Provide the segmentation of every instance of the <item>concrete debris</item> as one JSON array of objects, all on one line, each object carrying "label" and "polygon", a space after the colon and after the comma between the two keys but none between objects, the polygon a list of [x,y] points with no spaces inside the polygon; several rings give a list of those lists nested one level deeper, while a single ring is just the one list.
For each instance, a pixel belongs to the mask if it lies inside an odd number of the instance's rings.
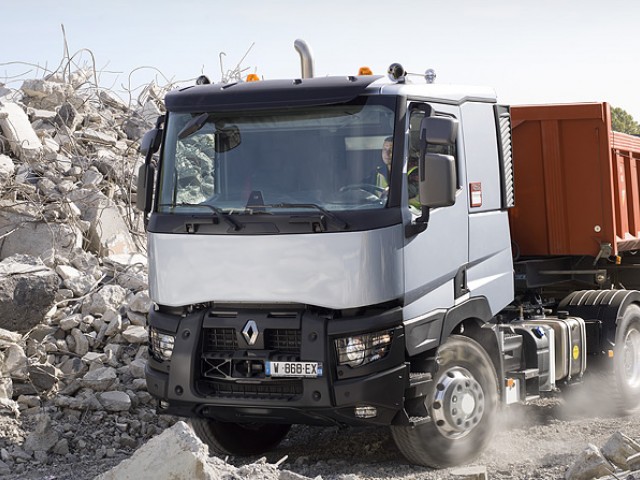
[{"label": "concrete debris", "polygon": [[487,468],[483,466],[472,466],[468,467],[464,467],[452,469],[450,472],[451,476],[457,479],[462,480],[488,480]]},{"label": "concrete debris", "polygon": [[604,480],[640,478],[640,443],[620,432],[616,432],[607,441],[601,449],[591,444],[583,451],[565,473],[565,480]]},{"label": "concrete debris", "polygon": [[624,470],[628,469],[627,459],[635,454],[640,453],[640,445],[632,439],[622,433],[618,432],[609,438],[609,439],[603,446],[601,450],[603,455],[612,463]]},{"label": "concrete debris", "polygon": [[43,145],[41,141],[30,123],[27,115],[23,108],[16,103],[0,101],[0,129],[8,141],[12,152],[21,160],[26,162],[38,160],[43,152]]},{"label": "concrete debris", "polygon": [[[310,480],[310,478],[284,470],[279,470],[277,465],[269,464],[263,460],[237,468],[216,457],[209,457],[208,447],[200,440],[185,422],[179,421],[159,435],[149,441],[135,452],[132,456],[104,474],[98,476],[93,480],[131,480],[148,477],[149,466],[154,466],[154,472],[153,477],[158,480],[185,478],[199,480],[236,479],[291,480]],[[166,458],[171,458],[171,462],[167,462]]]},{"label": "concrete debris", "polygon": [[57,274],[45,265],[40,259],[24,255],[15,255],[0,262],[0,328],[6,329],[18,332],[25,332],[39,324],[53,305],[60,280]]},{"label": "concrete debris", "polygon": [[581,452],[576,461],[567,471],[565,475],[565,480],[590,480],[604,476],[614,472],[615,467],[610,464],[595,445],[589,444],[586,449]]}]

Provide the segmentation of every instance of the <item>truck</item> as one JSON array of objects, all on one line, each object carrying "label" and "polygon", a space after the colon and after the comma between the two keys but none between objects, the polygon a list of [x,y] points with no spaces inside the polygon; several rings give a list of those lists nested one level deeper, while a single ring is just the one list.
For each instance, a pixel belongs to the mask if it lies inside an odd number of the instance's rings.
[{"label": "truck", "polygon": [[[639,178],[640,138],[611,131],[610,107],[605,103],[517,106],[500,105],[491,88],[439,84],[392,63],[386,75],[372,75],[364,69],[356,75],[314,77],[311,51],[303,41],[295,41],[302,65],[301,78],[211,83],[206,79],[165,95],[166,112],[140,142],[145,161],[138,173],[136,202],[146,219],[151,307],[148,317],[149,353],[146,371],[147,390],[157,399],[157,412],[189,417],[195,433],[218,455],[257,455],[277,447],[294,424],[336,426],[388,426],[400,452],[412,463],[437,468],[468,463],[490,443],[496,420],[509,405],[558,394],[592,377],[603,400],[621,414],[636,411],[640,404],[640,186]],[[391,145],[388,165],[380,159],[384,142]],[[376,182],[383,173],[387,185]]]}]

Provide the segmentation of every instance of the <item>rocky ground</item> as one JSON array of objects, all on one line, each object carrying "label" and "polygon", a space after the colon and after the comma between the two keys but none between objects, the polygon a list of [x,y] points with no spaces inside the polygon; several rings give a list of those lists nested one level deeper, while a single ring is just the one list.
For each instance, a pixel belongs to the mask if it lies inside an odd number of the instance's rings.
[{"label": "rocky ground", "polygon": [[[616,431],[640,441],[640,415],[627,417],[593,416],[588,412],[572,412],[565,402],[558,400],[544,400],[528,406],[511,407],[505,414],[495,440],[486,452],[470,465],[485,467],[489,479],[563,479],[568,467],[578,460],[580,454],[589,443],[602,447]],[[307,478],[320,477],[325,480],[406,479],[448,479],[461,478],[456,469],[434,470],[409,465],[402,459],[386,428],[366,428],[348,429],[296,426],[279,447],[266,456],[266,462],[273,464],[279,463],[279,471],[293,472]],[[68,454],[50,453],[40,462],[24,453],[24,460],[16,462],[11,472],[5,472],[0,478],[32,480],[91,479],[115,466],[133,454],[137,444],[122,442],[124,426],[131,423],[133,415],[129,414],[118,416],[106,414],[98,421],[88,416],[73,423],[63,418],[56,420],[53,414],[52,428],[63,432],[61,437],[68,438],[71,445],[82,445]],[[0,432],[3,448],[15,451],[38,427],[37,415],[25,415],[18,421],[7,416],[0,417]],[[149,422],[158,428],[153,434],[140,437],[131,435],[141,444],[174,422],[172,418],[156,418],[149,410]],[[227,463],[239,468],[254,465],[261,460],[256,458],[229,458]],[[274,474],[262,478],[280,478]],[[232,478],[254,478],[240,475]]]},{"label": "rocky ground", "polygon": [[[80,69],[72,73],[67,67],[44,78],[25,80],[19,88],[0,87],[0,479],[93,479],[145,448],[157,436],[172,429],[178,419],[157,415],[143,378],[147,354],[146,316],[149,306],[144,236],[140,216],[134,209],[137,166],[143,161],[137,151],[139,139],[162,110],[162,90],[151,85],[129,104],[94,83],[92,70]],[[589,443],[602,447],[616,431],[640,441],[640,416],[612,417],[590,405],[589,393],[571,400],[549,399],[505,411],[494,443],[473,465],[486,468],[489,478],[505,479],[561,478]],[[462,478],[454,469],[435,471],[406,464],[385,428],[344,429],[295,426],[282,444],[263,461],[255,458],[230,458],[215,465],[220,478],[338,479],[345,480]],[[151,464],[148,477],[160,478]]]}]

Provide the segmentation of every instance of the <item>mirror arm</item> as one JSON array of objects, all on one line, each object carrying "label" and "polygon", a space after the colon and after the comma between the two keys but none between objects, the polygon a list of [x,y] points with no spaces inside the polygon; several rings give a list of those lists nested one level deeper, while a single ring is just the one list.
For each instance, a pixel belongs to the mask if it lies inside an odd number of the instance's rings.
[{"label": "mirror arm", "polygon": [[413,222],[405,226],[405,237],[410,238],[423,232],[427,229],[429,220],[430,212],[430,207],[422,205],[422,215]]}]

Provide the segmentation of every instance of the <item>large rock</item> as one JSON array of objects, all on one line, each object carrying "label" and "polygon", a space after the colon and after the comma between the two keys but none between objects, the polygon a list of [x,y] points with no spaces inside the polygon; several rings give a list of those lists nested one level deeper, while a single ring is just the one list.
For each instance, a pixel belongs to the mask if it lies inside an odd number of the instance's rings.
[{"label": "large rock", "polygon": [[59,439],[59,435],[52,427],[50,418],[43,414],[39,419],[35,430],[28,435],[23,446],[24,450],[30,453],[39,451],[46,452],[50,450],[55,446]]},{"label": "large rock", "polygon": [[116,382],[117,376],[116,370],[110,367],[100,367],[85,374],[81,381],[82,385],[96,391],[106,391]]},{"label": "large rock", "polygon": [[31,383],[38,392],[48,391],[52,389],[57,385],[59,376],[62,376],[62,372],[54,366],[48,363],[35,363],[30,365],[29,366],[29,378]]},{"label": "large rock", "polygon": [[120,391],[109,391],[98,394],[97,397],[100,402],[105,410],[112,412],[117,412],[128,411],[131,407],[132,404],[131,399],[127,393]]},{"label": "large rock", "polygon": [[5,235],[0,244],[0,260],[16,254],[21,254],[39,257],[47,265],[53,266],[55,256],[69,257],[74,250],[81,247],[83,239],[82,232],[77,228],[67,224],[46,222],[22,215],[16,214],[3,210],[0,214],[0,235]]},{"label": "large rock", "polygon": [[619,432],[612,435],[601,449],[603,455],[612,463],[624,470],[628,468],[627,459],[635,454],[640,453],[640,444],[639,444],[629,437]]},{"label": "large rock", "polygon": [[10,180],[15,170],[15,166],[12,159],[6,155],[0,154],[0,184],[4,185]]},{"label": "large rock", "polygon": [[101,315],[110,310],[118,310],[124,303],[126,298],[127,292],[125,289],[117,285],[106,285],[99,290],[88,297],[83,304],[82,309],[82,314],[97,315]]},{"label": "large rock", "polygon": [[113,201],[100,192],[93,189],[78,189],[68,193],[68,199],[77,204],[82,213],[82,219],[90,223],[88,235],[89,249],[101,256],[107,256],[113,254],[128,254],[135,253],[137,249],[127,225]]},{"label": "large rock", "polygon": [[[148,478],[150,465],[154,470],[154,478],[161,479],[177,478],[175,479],[210,480],[225,478],[208,463],[208,447],[200,441],[186,423],[179,421],[161,434],[153,438],[135,452],[131,458],[125,460],[109,471],[95,478],[94,480],[137,480],[143,478]],[[171,459],[170,463],[167,459]],[[229,469],[226,473],[230,473]],[[227,478],[235,478],[231,476]]]},{"label": "large rock", "polygon": [[41,79],[30,79],[23,82],[21,88],[30,103],[39,108],[55,110],[55,108],[62,104],[74,94],[74,89],[72,85],[64,83],[53,82]]},{"label": "large rock", "polygon": [[11,150],[17,157],[26,162],[38,160],[43,153],[43,146],[31,124],[25,111],[18,105],[12,102],[0,101],[0,129],[4,136],[8,140]]},{"label": "large rock", "polygon": [[28,360],[23,348],[16,344],[8,346],[4,352],[4,360],[0,366],[0,373],[4,376],[8,376],[16,380],[26,380],[28,377]]},{"label": "large rock", "polygon": [[59,277],[54,271],[45,266],[41,260],[25,255],[15,255],[0,262],[0,328],[6,329],[18,332],[25,332],[37,325],[41,322],[54,303],[59,284]]},{"label": "large rock", "polygon": [[589,444],[587,448],[580,453],[573,465],[569,467],[565,474],[565,480],[590,480],[607,475],[615,471],[615,467],[606,459],[595,445]]}]

